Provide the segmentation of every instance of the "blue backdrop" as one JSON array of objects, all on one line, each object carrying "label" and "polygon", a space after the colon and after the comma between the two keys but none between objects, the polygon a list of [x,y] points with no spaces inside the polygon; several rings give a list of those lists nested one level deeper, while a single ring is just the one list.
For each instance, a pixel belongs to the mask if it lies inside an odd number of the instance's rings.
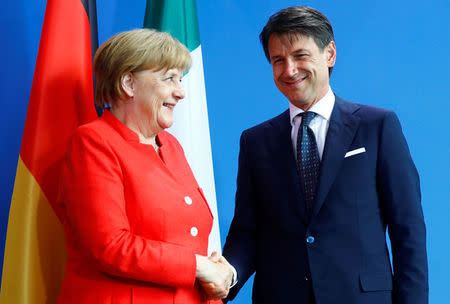
[{"label": "blue backdrop", "polygon": [[[450,303],[448,291],[450,244],[448,233],[450,229],[450,138],[449,134],[450,100],[448,93],[450,41],[450,2],[445,0],[424,1],[412,0],[343,1],[233,0],[214,1],[208,0],[197,0],[205,73],[217,197],[222,241],[226,236],[233,215],[239,136],[242,131],[287,109],[287,102],[273,84],[270,65],[266,61],[257,36],[271,14],[284,7],[301,4],[313,6],[326,14],[334,26],[338,57],[331,81],[334,92],[345,99],[392,109],[397,112],[421,178],[423,205],[427,228],[430,275],[430,304]],[[0,102],[4,115],[0,122],[0,255],[3,251],[10,202],[44,13],[46,1],[42,0],[3,1],[0,13],[0,28],[2,40],[0,55],[3,60],[3,71],[0,75]],[[118,31],[142,27],[146,1],[97,0],[100,43]],[[233,303],[250,303],[252,284],[248,284]]]}]

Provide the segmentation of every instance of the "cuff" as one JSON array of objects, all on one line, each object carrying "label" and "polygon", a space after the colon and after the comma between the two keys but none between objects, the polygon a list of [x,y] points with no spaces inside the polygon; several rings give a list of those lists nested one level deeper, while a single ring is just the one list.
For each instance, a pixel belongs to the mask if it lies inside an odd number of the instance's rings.
[{"label": "cuff", "polygon": [[230,264],[233,274],[232,284],[231,284],[230,288],[234,287],[237,283],[238,281],[237,276],[237,272],[235,268],[231,265]]}]

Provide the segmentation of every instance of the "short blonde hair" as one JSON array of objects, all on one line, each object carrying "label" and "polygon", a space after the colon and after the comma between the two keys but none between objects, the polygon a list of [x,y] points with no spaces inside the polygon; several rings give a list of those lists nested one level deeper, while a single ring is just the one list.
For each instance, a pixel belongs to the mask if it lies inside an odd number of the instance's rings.
[{"label": "short blonde hair", "polygon": [[96,52],[94,60],[94,71],[96,78],[96,83],[95,102],[97,106],[104,107],[110,105],[114,105],[117,99],[122,99],[125,95],[121,85],[121,79],[123,75],[129,72],[136,72],[148,69],[158,71],[165,69],[180,68],[184,73],[190,69],[192,60],[188,49],[182,44],[168,33],[158,31],[149,29],[137,29],[119,33],[115,35],[102,44]]}]

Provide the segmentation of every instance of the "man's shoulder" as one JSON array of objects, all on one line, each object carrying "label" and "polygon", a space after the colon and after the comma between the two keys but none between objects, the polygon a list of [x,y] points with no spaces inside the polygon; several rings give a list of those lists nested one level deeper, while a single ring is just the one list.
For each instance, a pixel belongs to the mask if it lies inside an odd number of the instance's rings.
[{"label": "man's shoulder", "polygon": [[377,121],[382,120],[388,116],[396,114],[392,110],[383,108],[376,106],[370,105],[352,101],[345,100],[337,96],[336,95],[336,100],[335,107],[339,107],[340,110],[355,115],[364,121]]},{"label": "man's shoulder", "polygon": [[290,126],[289,117],[289,109],[280,114],[265,121],[247,129],[243,131],[243,134],[250,136],[257,136],[261,134],[267,134],[272,132],[276,132],[278,130],[282,130]]}]

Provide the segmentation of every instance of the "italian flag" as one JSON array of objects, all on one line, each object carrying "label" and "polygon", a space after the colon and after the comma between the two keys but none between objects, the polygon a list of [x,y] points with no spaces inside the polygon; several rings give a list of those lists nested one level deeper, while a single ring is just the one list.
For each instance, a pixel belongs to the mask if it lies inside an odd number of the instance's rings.
[{"label": "italian flag", "polygon": [[176,107],[174,111],[174,124],[169,130],[180,142],[185,152],[186,157],[191,167],[199,185],[203,190],[214,217],[213,227],[209,239],[209,254],[213,251],[221,252],[221,247],[213,169],[210,138],[203,68],[202,55],[199,33],[196,4],[194,0],[148,0],[145,14],[144,27],[168,32],[182,43],[190,50],[193,63],[192,67],[183,79],[183,86],[187,96]]}]

